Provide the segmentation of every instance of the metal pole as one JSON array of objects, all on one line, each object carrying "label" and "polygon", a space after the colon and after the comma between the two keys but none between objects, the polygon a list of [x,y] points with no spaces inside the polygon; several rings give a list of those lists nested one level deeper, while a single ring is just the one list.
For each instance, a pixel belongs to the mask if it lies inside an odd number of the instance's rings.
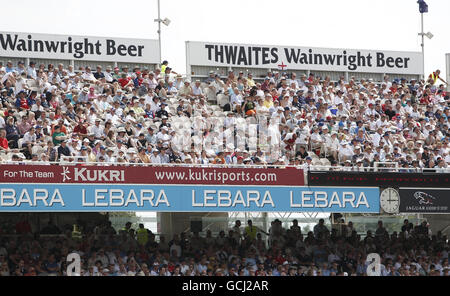
[{"label": "metal pole", "polygon": [[158,27],[159,43],[159,66],[161,66],[161,56],[162,58],[161,51],[161,24],[160,7],[160,0],[158,0]]},{"label": "metal pole", "polygon": [[424,22],[423,13],[421,13],[421,31],[422,45],[421,43],[422,49],[422,54],[423,72],[423,78],[425,81],[425,63],[424,46]]}]

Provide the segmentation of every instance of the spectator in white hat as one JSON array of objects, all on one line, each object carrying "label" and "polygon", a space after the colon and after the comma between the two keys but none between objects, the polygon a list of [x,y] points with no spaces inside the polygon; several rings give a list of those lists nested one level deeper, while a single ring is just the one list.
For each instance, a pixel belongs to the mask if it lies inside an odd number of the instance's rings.
[{"label": "spectator in white hat", "polygon": [[204,98],[204,94],[202,89],[201,86],[201,81],[197,79],[192,87],[192,95],[197,98]]},{"label": "spectator in white hat", "polygon": [[193,90],[191,85],[191,81],[188,79],[187,78],[184,82],[184,85],[179,89],[178,94],[179,96],[185,98],[183,97],[193,96]]}]

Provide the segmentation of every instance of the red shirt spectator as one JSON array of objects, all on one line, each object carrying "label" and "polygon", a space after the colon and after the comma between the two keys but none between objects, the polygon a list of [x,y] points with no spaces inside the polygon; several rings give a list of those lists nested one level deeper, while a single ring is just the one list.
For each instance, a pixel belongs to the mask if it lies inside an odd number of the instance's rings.
[{"label": "red shirt spectator", "polygon": [[129,82],[131,78],[127,77],[126,78],[122,78],[118,79],[118,81],[121,86],[121,87],[125,87]]},{"label": "red shirt spectator", "polygon": [[394,85],[388,89],[392,91],[392,94],[398,93],[397,92],[398,89],[396,85]]},{"label": "red shirt spectator", "polygon": [[55,100],[51,100],[50,103],[51,105],[55,110],[58,106],[58,102]]},{"label": "red shirt spectator", "polygon": [[21,100],[20,98],[20,108],[27,109],[29,109],[28,100],[26,98],[22,98]]},{"label": "red shirt spectator", "polygon": [[9,148],[8,144],[8,140],[4,137],[1,136],[1,133],[0,136],[0,147],[5,148],[3,149],[7,149]]},{"label": "red shirt spectator", "polygon": [[76,126],[73,131],[74,133],[86,135],[87,134],[87,130],[85,126],[82,124],[80,124]]},{"label": "red shirt spectator", "polygon": [[427,105],[431,103],[430,96],[426,94],[420,99],[420,103],[423,104]]}]

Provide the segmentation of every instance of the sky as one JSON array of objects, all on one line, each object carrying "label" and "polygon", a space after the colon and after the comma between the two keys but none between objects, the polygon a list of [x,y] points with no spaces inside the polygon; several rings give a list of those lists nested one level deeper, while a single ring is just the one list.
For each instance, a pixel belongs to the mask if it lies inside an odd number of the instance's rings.
[{"label": "sky", "polygon": [[[185,40],[268,45],[276,45],[335,48],[393,50],[398,51],[421,51],[419,33],[421,28],[420,15],[417,0],[263,0],[229,0],[225,1],[207,0],[161,0],[161,19],[168,18],[172,21],[168,27],[162,25],[162,57],[167,60],[178,73],[186,73]],[[113,37],[158,39],[157,25],[154,21],[157,17],[157,0],[135,0],[130,2],[115,0],[43,0],[37,1],[15,0],[2,3],[2,31]],[[450,0],[426,0],[430,12],[424,15],[425,32],[431,31],[434,36],[431,40],[425,39],[425,72],[430,73],[438,68],[445,74],[445,53],[450,53],[450,19],[447,15],[450,11]]]}]

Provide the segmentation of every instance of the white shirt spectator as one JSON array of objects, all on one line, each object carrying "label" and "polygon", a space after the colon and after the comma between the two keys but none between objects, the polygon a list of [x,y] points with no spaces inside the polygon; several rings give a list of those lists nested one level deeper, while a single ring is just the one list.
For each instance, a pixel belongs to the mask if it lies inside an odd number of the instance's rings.
[{"label": "white shirt spectator", "polygon": [[156,155],[156,157],[153,153],[150,157],[151,163],[153,163],[157,164],[161,163],[161,158],[160,160],[159,155]]},{"label": "white shirt spectator", "polygon": [[374,145],[374,147],[376,147],[380,145],[380,141],[382,138],[383,134],[380,134],[377,132],[370,137],[372,137],[372,141]]},{"label": "white shirt spectator", "polygon": [[344,145],[346,146],[341,146],[339,150],[339,154],[347,157],[352,157],[354,154],[353,149],[348,145]]},{"label": "white shirt spectator", "polygon": [[83,80],[92,81],[92,82],[95,81],[96,81],[96,80],[92,72],[88,73],[89,72],[84,72],[81,77],[82,77]]},{"label": "white shirt spectator", "polygon": [[192,86],[192,91],[194,95],[198,96],[203,95],[203,92],[200,86],[198,87],[195,85]]},{"label": "white shirt spectator", "polygon": [[161,132],[159,132],[156,137],[157,137],[158,142],[160,140],[164,142],[166,142],[170,141],[170,137],[171,138],[169,134],[165,133],[167,134],[165,134]]},{"label": "white shirt spectator", "polygon": [[108,113],[105,118],[107,120],[105,121],[111,120],[111,121],[114,126],[118,125],[121,121],[119,116],[116,114],[112,115],[111,113]]},{"label": "white shirt spectator", "polygon": [[174,250],[175,251],[177,255],[175,256],[180,257],[181,255],[182,250],[180,245],[173,243],[171,247],[170,248],[170,252],[168,253],[172,254]]},{"label": "white shirt spectator", "polygon": [[37,77],[36,69],[33,67],[28,67],[27,70],[27,75],[33,79],[36,79]]},{"label": "white shirt spectator", "polygon": [[32,135],[30,131],[24,134],[23,141],[24,139],[23,143],[25,144],[26,143],[35,143],[36,141],[36,135],[33,131]]},{"label": "white shirt spectator", "polygon": [[110,83],[114,80],[112,76],[112,73],[107,71],[105,72],[104,73],[106,82]]},{"label": "white shirt spectator", "polygon": [[233,93],[231,96],[231,103],[233,106],[237,105],[241,106],[243,102],[243,98],[241,94],[237,94]]},{"label": "white shirt spectator", "polygon": [[15,94],[17,95],[20,91],[25,90],[26,82],[26,80],[22,78],[18,78],[20,79],[17,79],[15,86]]},{"label": "white shirt spectator", "polygon": [[98,126],[95,125],[91,127],[91,133],[94,133],[95,138],[100,138],[104,135],[103,134],[104,127],[100,125]]}]

